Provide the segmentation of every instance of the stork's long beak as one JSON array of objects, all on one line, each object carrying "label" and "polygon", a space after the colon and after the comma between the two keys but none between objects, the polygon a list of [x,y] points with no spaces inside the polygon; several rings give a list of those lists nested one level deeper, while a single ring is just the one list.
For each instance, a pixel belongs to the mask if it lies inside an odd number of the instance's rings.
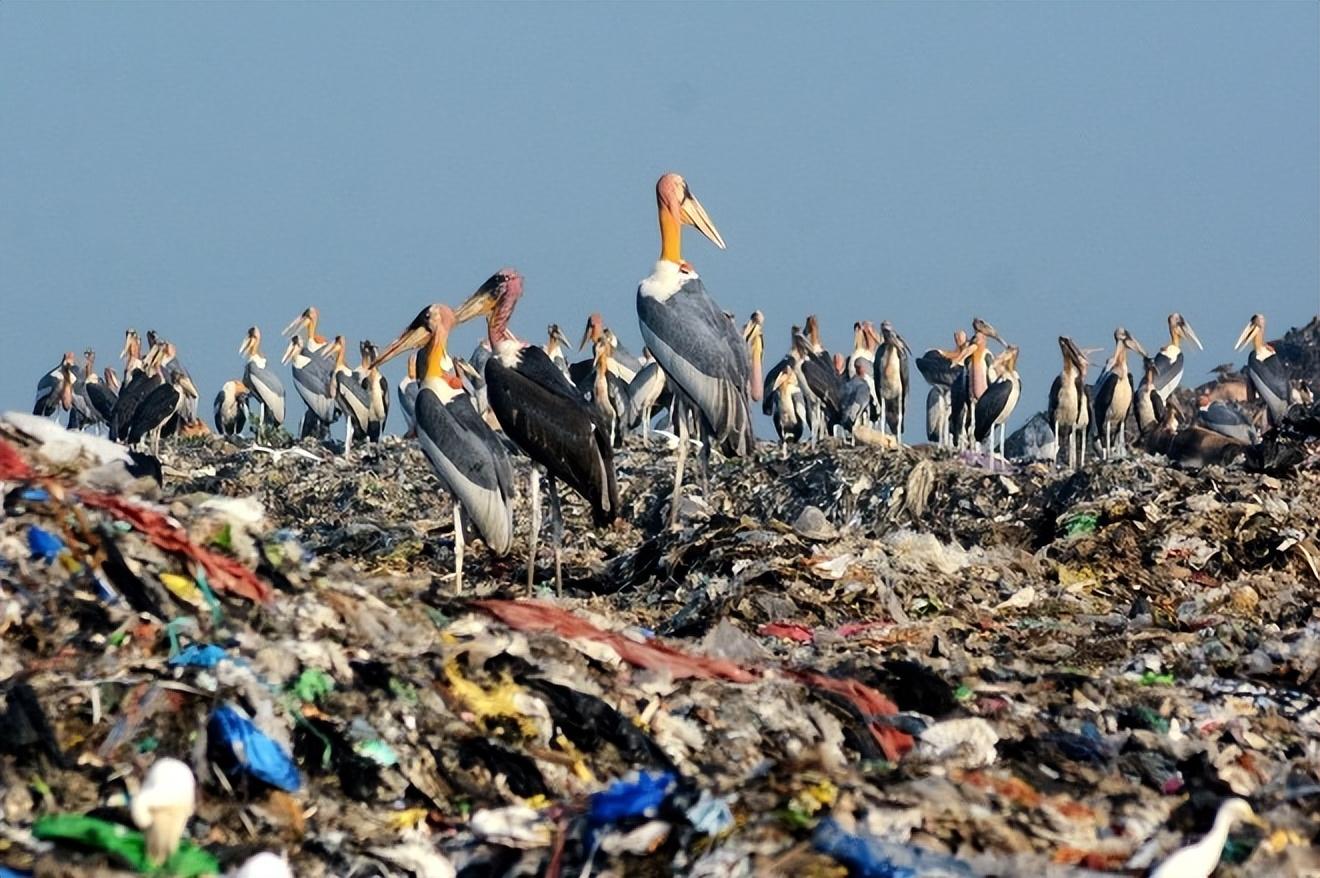
[{"label": "stork's long beak", "polygon": [[1203,346],[1190,324],[1185,321],[1185,318],[1182,322],[1181,327],[1187,336],[1200,350],[1204,350]]},{"label": "stork's long beak", "polygon": [[120,359],[127,357],[130,352],[133,336],[131,333],[126,333],[123,347],[119,355]]},{"label": "stork's long beak", "polygon": [[494,288],[488,285],[483,285],[455,310],[455,316],[456,324],[460,324],[476,317],[493,313],[497,300]]},{"label": "stork's long beak", "polygon": [[295,339],[291,339],[284,352],[281,358],[281,363],[286,364],[290,362],[298,345],[297,341]]},{"label": "stork's long beak", "polygon": [[578,349],[579,351],[583,350],[588,342],[592,340],[592,328],[593,330],[592,320],[588,318],[583,335],[579,344]]},{"label": "stork's long beak", "polygon": [[180,388],[185,394],[194,399],[199,398],[199,392],[189,376],[184,376],[180,378],[178,383]]},{"label": "stork's long beak", "polygon": [[790,380],[791,370],[785,369],[778,374],[772,387],[772,391],[778,391],[783,384]]},{"label": "stork's long beak", "polygon": [[301,314],[283,330],[282,335],[289,336],[293,334],[303,327],[310,325],[310,318],[305,312]]},{"label": "stork's long beak", "polygon": [[552,335],[555,340],[565,348],[570,348],[571,344],[560,328],[556,326]]},{"label": "stork's long beak", "polygon": [[683,220],[696,228],[706,237],[720,249],[725,249],[726,245],[720,234],[699,201],[689,191],[686,195],[680,209]]},{"label": "stork's long beak", "polygon": [[1143,357],[1147,355],[1145,350],[1136,338],[1128,334],[1124,339],[1124,345],[1130,350],[1132,350],[1142,355]]},{"label": "stork's long beak", "polygon": [[1234,350],[1239,350],[1247,343],[1251,341],[1257,331],[1256,323],[1253,318],[1242,331],[1234,346]]},{"label": "stork's long beak", "polygon": [[424,311],[405,331],[371,362],[370,368],[378,368],[401,352],[421,347],[427,343],[431,336],[431,332],[423,321],[426,312]]},{"label": "stork's long beak", "polygon": [[476,380],[480,377],[475,368],[466,359],[456,358],[452,361],[456,369],[462,372],[472,380]]}]

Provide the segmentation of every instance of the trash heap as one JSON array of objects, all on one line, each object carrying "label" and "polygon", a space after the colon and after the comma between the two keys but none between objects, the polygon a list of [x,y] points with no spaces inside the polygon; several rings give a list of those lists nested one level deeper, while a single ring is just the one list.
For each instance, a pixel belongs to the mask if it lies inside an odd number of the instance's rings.
[{"label": "trash heap", "polygon": [[[1300,412],[1283,441],[1301,462],[1276,474],[1217,468],[1182,473],[1145,454],[1067,474],[1036,465],[996,472],[942,450],[834,447],[720,463],[682,499],[679,530],[666,529],[673,469],[669,452],[634,441],[617,459],[626,522],[597,532],[575,497],[566,503],[565,595],[526,587],[526,557],[492,558],[479,543],[467,553],[465,594],[453,593],[450,505],[415,446],[393,438],[347,462],[313,445],[272,451],[205,437],[168,448],[162,489],[116,446],[9,413],[0,423],[0,876],[225,873],[260,850],[286,854],[295,875],[690,875],[919,876],[1136,874],[1206,831],[1224,797],[1244,796],[1269,826],[1234,829],[1216,875],[1292,875],[1320,869],[1320,429],[1320,411]],[[179,758],[196,772],[199,797],[182,849],[160,868],[145,861],[129,810],[147,769],[161,757]],[[538,560],[537,583],[553,582],[549,549]]]}]

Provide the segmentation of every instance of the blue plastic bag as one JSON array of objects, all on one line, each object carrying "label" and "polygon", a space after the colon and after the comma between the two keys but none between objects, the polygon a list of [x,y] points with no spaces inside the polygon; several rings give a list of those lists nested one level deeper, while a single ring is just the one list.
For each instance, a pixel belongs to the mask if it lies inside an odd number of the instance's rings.
[{"label": "blue plastic bag", "polygon": [[64,547],[63,541],[56,535],[46,531],[34,525],[29,525],[27,532],[28,545],[33,559],[40,559],[49,563],[54,561]]},{"label": "blue plastic bag", "polygon": [[237,765],[258,779],[287,792],[294,792],[301,788],[301,777],[296,765],[288,754],[275,742],[263,733],[246,717],[232,707],[225,705],[215,711],[208,725],[208,733],[212,742],[221,744],[231,752]]},{"label": "blue plastic bag", "polygon": [[923,878],[929,876],[943,878],[976,878],[977,874],[967,863],[956,858],[911,845],[888,842],[874,837],[847,833],[833,818],[825,818],[817,825],[812,841],[815,848],[848,867],[851,875],[860,878]]},{"label": "blue plastic bag", "polygon": [[213,668],[222,660],[228,657],[225,650],[213,644],[190,644],[169,659],[168,664],[173,667],[188,667]]},{"label": "blue plastic bag", "polygon": [[591,795],[589,799],[587,817],[591,826],[599,826],[615,823],[637,816],[653,816],[676,786],[677,778],[672,772],[641,772],[627,778],[615,781],[608,789]]}]

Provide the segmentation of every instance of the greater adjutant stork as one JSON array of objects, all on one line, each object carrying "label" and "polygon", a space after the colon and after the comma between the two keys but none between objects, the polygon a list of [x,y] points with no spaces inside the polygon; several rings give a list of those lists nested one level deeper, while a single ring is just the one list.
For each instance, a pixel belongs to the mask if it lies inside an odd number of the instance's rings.
[{"label": "greater adjutant stork", "polygon": [[434,472],[454,499],[453,509],[455,541],[456,589],[462,589],[464,548],[463,515],[467,514],[491,552],[501,557],[512,547],[513,469],[502,442],[480,416],[456,374],[446,367],[448,334],[456,322],[454,311],[441,303],[424,308],[398,338],[371,364],[372,371],[403,350],[421,347],[422,377],[414,408],[417,438]]},{"label": "greater adjutant stork", "polygon": [[906,343],[888,320],[881,323],[881,341],[874,362],[874,385],[879,401],[881,430],[889,429],[902,447],[907,399],[910,387],[909,372],[910,353]]},{"label": "greater adjutant stork", "polygon": [[1126,453],[1125,425],[1134,395],[1134,390],[1127,363],[1127,351],[1131,350],[1145,356],[1146,352],[1135,338],[1123,327],[1115,329],[1115,351],[1095,387],[1095,411],[1097,431],[1102,439],[1105,459],[1112,457],[1114,432],[1118,434],[1119,447]]},{"label": "greater adjutant stork", "polygon": [[1084,466],[1088,428],[1091,420],[1091,400],[1086,388],[1085,375],[1088,363],[1085,355],[1068,336],[1059,336],[1058,340],[1063,362],[1061,374],[1055,378],[1050,388],[1047,417],[1053,428],[1055,439],[1055,463],[1065,434],[1068,442],[1067,465],[1071,468]]},{"label": "greater adjutant stork", "polygon": [[214,421],[218,434],[226,436],[237,436],[241,434],[246,424],[247,416],[246,401],[249,391],[243,381],[229,380],[224,383],[214,400],[213,407]]},{"label": "greater adjutant stork", "polygon": [[255,396],[261,407],[256,429],[259,435],[269,418],[277,426],[283,425],[285,414],[285,389],[279,378],[267,365],[267,361],[260,349],[261,332],[257,326],[251,326],[238,351],[245,357],[244,382],[250,393]]},{"label": "greater adjutant stork", "polygon": [[1248,399],[1257,396],[1264,401],[1270,425],[1278,425],[1289,408],[1291,387],[1288,371],[1272,345],[1264,341],[1265,317],[1258,313],[1253,315],[1235,343],[1234,349],[1238,350],[1250,342],[1253,346],[1244,370],[1248,379]]},{"label": "greater adjutant stork", "polygon": [[1184,370],[1184,356],[1181,349],[1181,343],[1184,336],[1192,341],[1199,350],[1203,348],[1194,331],[1180,313],[1175,312],[1168,315],[1168,327],[1171,341],[1159,350],[1154,358],[1155,375],[1152,386],[1162,402],[1166,401],[1178,387]]},{"label": "greater adjutant stork", "polygon": [[75,379],[73,371],[76,355],[71,351],[65,353],[58,365],[39,379],[32,414],[47,417],[57,414],[62,407],[66,412],[72,409]]},{"label": "greater adjutant stork", "polygon": [[[520,343],[508,329],[509,320],[523,289],[523,277],[508,267],[495,273],[455,311],[459,323],[485,314],[492,354],[485,362],[484,374],[487,402],[505,435],[537,464],[545,468],[548,478],[554,540],[556,586],[562,590],[562,515],[556,481],[564,481],[590,503],[594,523],[599,527],[613,522],[620,513],[609,427],[540,347]],[[534,583],[537,540],[539,533],[539,474],[534,468],[530,476],[530,497],[533,517],[528,568],[528,587]]]},{"label": "greater adjutant stork", "polygon": [[[306,352],[303,340],[296,333],[291,339],[281,361],[291,365],[295,388],[307,408],[299,434],[299,438],[310,436],[322,438],[327,437],[329,425],[338,417],[334,393],[334,363],[319,354],[312,356]],[[332,351],[332,347],[325,347],[326,352]]]},{"label": "greater adjutant stork", "polygon": [[[747,393],[751,376],[747,344],[730,318],[707,294],[699,275],[681,256],[681,228],[691,224],[722,250],[725,242],[681,175],[670,173],[660,177],[656,187],[662,253],[651,274],[639,284],[636,300],[642,337],[672,386],[678,402],[694,414],[701,437],[703,470],[713,446],[729,457],[750,454],[755,442]],[[677,524],[684,462],[687,454],[687,425],[684,416],[678,419],[679,444],[670,514],[671,526]]]}]

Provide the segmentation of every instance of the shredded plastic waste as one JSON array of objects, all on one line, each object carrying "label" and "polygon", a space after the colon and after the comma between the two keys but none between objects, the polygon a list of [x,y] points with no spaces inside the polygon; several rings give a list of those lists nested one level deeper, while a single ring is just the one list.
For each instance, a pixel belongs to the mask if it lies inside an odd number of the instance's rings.
[{"label": "shredded plastic waste", "polygon": [[289,792],[296,792],[302,787],[302,781],[297,766],[284,750],[255,726],[252,721],[230,706],[224,705],[214,711],[208,726],[208,732],[212,746],[228,752],[232,766],[274,787]]},{"label": "shredded plastic waste", "polygon": [[127,867],[140,873],[175,876],[179,878],[218,874],[219,866],[215,858],[203,849],[187,841],[163,864],[156,866],[148,859],[146,840],[142,833],[119,824],[88,816],[73,814],[57,814],[37,818],[32,827],[33,836],[41,840],[78,845],[103,852]]}]

